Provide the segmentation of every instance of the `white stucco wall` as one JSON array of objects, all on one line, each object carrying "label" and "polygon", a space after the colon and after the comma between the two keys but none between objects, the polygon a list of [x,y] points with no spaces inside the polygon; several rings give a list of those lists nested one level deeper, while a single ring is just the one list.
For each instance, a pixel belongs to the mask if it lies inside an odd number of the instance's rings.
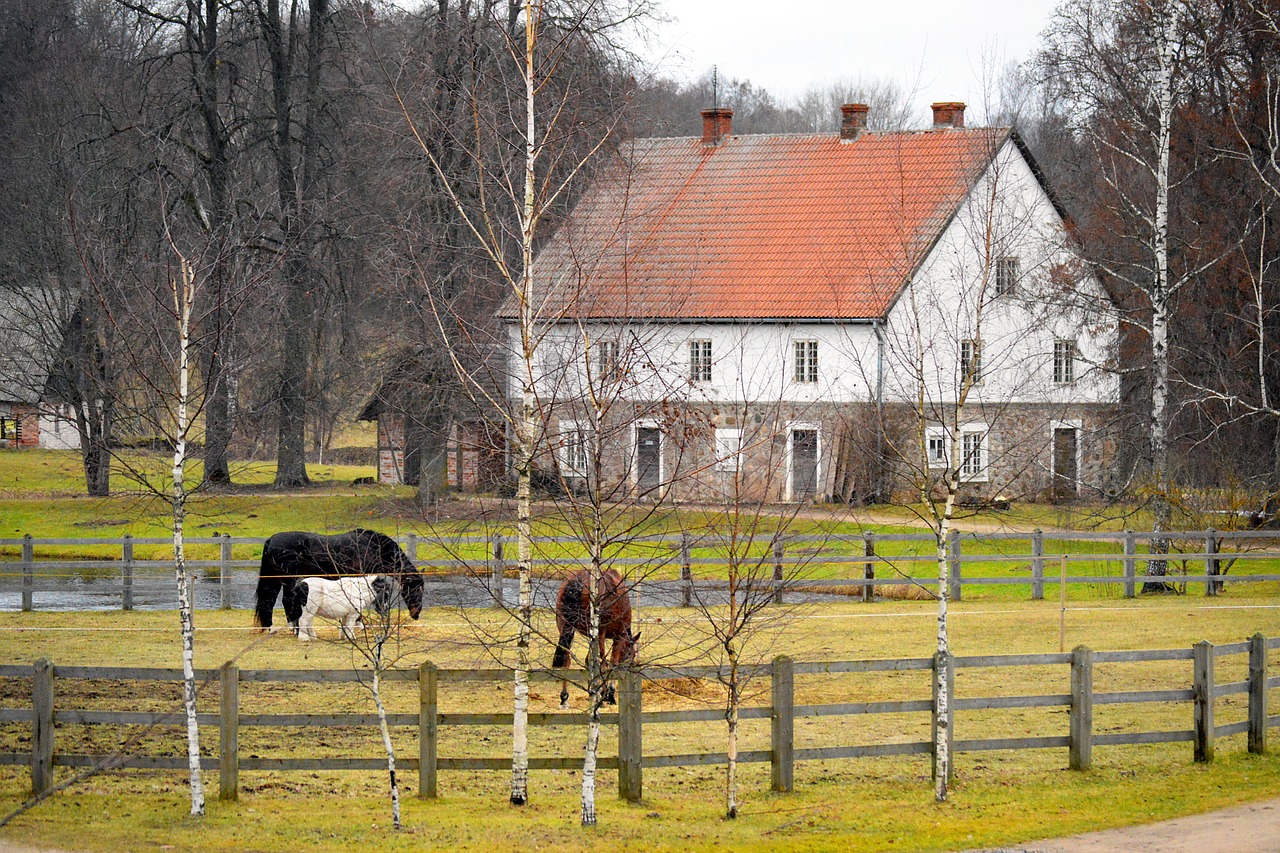
[{"label": "white stucco wall", "polygon": [[[979,404],[1044,403],[1115,403],[1118,399],[1118,376],[1108,369],[1117,338],[1117,314],[1094,278],[1078,274],[1060,217],[1015,144],[1008,142],[969,196],[890,313],[886,329],[886,399],[913,402],[923,384],[927,405],[955,403],[961,388],[960,342],[979,340],[983,380],[972,389],[969,402]],[[1075,381],[1053,383],[1054,343],[1058,339],[1076,341]],[[996,261],[1004,256],[1018,259],[1019,274],[1012,292],[996,295]]]}]

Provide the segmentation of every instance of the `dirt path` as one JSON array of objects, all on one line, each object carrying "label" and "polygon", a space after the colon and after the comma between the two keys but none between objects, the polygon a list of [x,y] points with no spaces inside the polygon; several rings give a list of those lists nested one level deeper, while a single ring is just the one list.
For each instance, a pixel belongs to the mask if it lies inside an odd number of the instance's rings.
[{"label": "dirt path", "polygon": [[1122,853],[1249,853],[1280,853],[1280,798],[1208,813],[1150,824],[1103,831],[989,851],[985,853]]}]

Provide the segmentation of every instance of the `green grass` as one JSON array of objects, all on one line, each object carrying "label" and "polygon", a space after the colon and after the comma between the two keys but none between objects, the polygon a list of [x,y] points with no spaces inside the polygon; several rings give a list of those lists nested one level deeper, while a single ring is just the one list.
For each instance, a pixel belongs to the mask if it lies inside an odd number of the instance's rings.
[{"label": "green grass", "polygon": [[[571,772],[534,772],[531,808],[506,806],[506,773],[442,771],[440,802],[415,801],[416,774],[404,772],[406,832],[389,833],[384,774],[372,772],[241,773],[241,802],[218,802],[216,773],[207,774],[210,814],[200,822],[187,818],[182,772],[122,771],[97,777],[42,804],[0,836],[86,851],[171,847],[178,850],[586,849],[701,850],[951,850],[1002,844],[1187,814],[1272,795],[1280,788],[1280,757],[1247,755],[1241,736],[1220,739],[1214,765],[1195,765],[1189,744],[1095,748],[1093,771],[1065,771],[1065,749],[957,755],[958,780],[948,804],[932,803],[927,756],[800,763],[795,794],[771,794],[765,764],[743,767],[741,818],[730,823],[722,819],[723,773],[716,766],[645,771],[645,801],[637,807],[617,801],[614,774],[600,774],[600,827],[586,833],[576,825],[578,776]],[[1221,645],[1257,632],[1280,636],[1280,608],[1274,596],[1226,601],[1147,599],[1067,612],[1065,645],[1085,643],[1094,648],[1186,648],[1203,637]],[[174,613],[0,614],[0,663],[25,663],[42,654],[61,664],[176,666],[179,658]],[[929,655],[933,647],[934,606],[926,601],[796,607],[746,648],[755,660],[784,651],[803,661]],[[351,667],[351,653],[336,643],[304,645],[284,636],[250,635],[246,612],[198,612],[197,665],[213,667],[234,656],[242,668]],[[953,606],[952,639],[955,654],[1050,652],[1058,649],[1059,612],[1056,603],[963,603]],[[512,646],[491,641],[511,630],[499,614],[430,610],[401,635],[404,666],[429,658],[442,667],[485,667],[513,657]],[[241,749],[266,757],[380,754],[373,730],[241,728]],[[245,684],[241,688],[241,713],[371,712],[368,694],[356,685]],[[927,698],[927,675],[908,672],[797,677],[796,702],[805,704]],[[799,747],[928,738],[928,714],[806,719],[796,725]],[[179,702],[177,687],[59,680],[56,689],[62,707],[168,711]],[[958,697],[1066,693],[1066,667],[1025,667],[1013,669],[961,669],[957,677]],[[1062,734],[1067,727],[1064,709],[1017,709],[959,713],[958,738]],[[674,663],[686,658],[703,622],[693,610],[640,611],[644,660]],[[1096,706],[1095,732],[1190,728],[1190,707],[1185,704]],[[1189,662],[1098,665],[1094,685],[1098,691],[1171,688],[1189,683]],[[646,754],[723,750],[723,726],[703,723],[646,725]],[[499,727],[442,727],[441,755],[509,755],[509,733]],[[441,712],[498,712],[510,707],[510,684],[441,686]],[[719,706],[724,694],[715,684],[682,683],[673,691],[656,683],[645,686],[646,710]],[[105,726],[60,726],[59,750],[90,753],[110,750],[129,730]],[[581,729],[534,729],[534,755],[581,755]],[[183,728],[170,727],[147,733],[138,752],[182,754]],[[0,811],[19,802],[29,781],[24,767],[0,769]],[[414,713],[417,703],[413,684],[388,685],[389,712]],[[769,720],[744,722],[742,749],[767,749]],[[24,679],[0,680],[0,705],[19,708],[28,701]],[[549,616],[541,613],[533,655],[543,663],[551,652]],[[1243,696],[1218,699],[1219,724],[1243,718]],[[1243,679],[1243,656],[1219,658],[1218,682]],[[534,685],[532,711],[553,711],[553,685]],[[26,725],[0,726],[0,741],[22,749]],[[400,755],[415,754],[415,731],[401,727],[395,737]],[[767,682],[750,685],[746,705],[768,704]],[[202,691],[202,709],[217,709],[216,684]],[[206,752],[216,751],[216,727],[202,728]],[[606,727],[601,753],[616,747]]]}]

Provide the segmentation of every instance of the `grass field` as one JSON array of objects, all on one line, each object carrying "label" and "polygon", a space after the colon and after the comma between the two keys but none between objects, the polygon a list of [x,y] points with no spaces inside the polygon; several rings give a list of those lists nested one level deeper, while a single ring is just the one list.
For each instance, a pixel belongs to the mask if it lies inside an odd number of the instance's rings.
[{"label": "grass field", "polygon": [[[122,770],[79,783],[0,830],[0,837],[80,851],[577,850],[957,850],[1011,843],[1186,814],[1273,795],[1280,789],[1280,757],[1248,755],[1241,735],[1220,739],[1214,764],[1194,764],[1189,743],[1096,748],[1091,772],[1067,771],[1065,749],[961,754],[951,801],[934,804],[927,756],[800,763],[793,795],[771,794],[767,765],[744,766],[739,820],[723,820],[723,770],[715,766],[645,770],[645,801],[636,807],[617,800],[614,774],[603,772],[599,788],[600,827],[588,832],[577,827],[578,774],[535,771],[529,807],[508,807],[505,773],[441,772],[439,801],[405,800],[405,831],[391,833],[384,774],[372,772],[242,772],[239,803],[217,801],[217,773],[207,773],[208,813],[203,820],[188,819],[184,773]],[[1057,652],[1061,623],[1067,649],[1188,648],[1195,641],[1236,642],[1256,632],[1280,637],[1280,583],[1231,585],[1215,600],[1196,595],[1121,599],[1117,587],[1069,583],[1068,611],[1059,611],[1053,561],[1046,566],[1046,602],[1030,602],[1026,585],[965,588],[965,601],[952,605],[952,650],[957,654]],[[509,514],[500,501],[458,502],[429,517],[416,510],[409,490],[351,486],[371,469],[308,467],[317,485],[285,494],[272,491],[270,465],[239,467],[235,492],[201,497],[191,503],[190,533],[264,537],[280,529],[345,530],[357,525],[424,538],[419,557],[451,553],[434,539],[510,531]],[[0,452],[0,537],[164,537],[169,506],[118,479],[119,495],[86,499],[75,453]],[[781,652],[807,661],[929,656],[934,648],[936,606],[927,600],[788,606],[763,622],[744,654],[762,662]],[[173,612],[0,613],[0,664],[27,664],[42,655],[60,664],[178,667],[177,616]],[[404,667],[429,659],[441,667],[480,668],[512,663],[512,625],[490,611],[431,610],[403,630],[398,648]],[[349,650],[332,641],[305,647],[288,637],[251,635],[246,611],[199,611],[196,666],[212,668],[234,658],[241,668],[349,668],[357,664]],[[791,532],[818,538],[791,544],[792,552],[860,554],[859,534],[916,531],[910,509],[819,508],[797,520]],[[241,728],[241,750],[264,757],[380,755],[376,731],[363,729]],[[928,677],[919,672],[797,677],[797,704],[928,699]],[[373,703],[360,686],[247,684],[241,686],[241,713],[371,712]],[[1144,529],[1138,512],[1029,506],[963,517],[963,530]],[[797,747],[928,739],[927,713],[797,720]],[[690,609],[640,610],[643,664],[706,663],[707,623]],[[172,711],[180,698],[174,685],[57,680],[58,708]],[[179,755],[185,751],[184,729],[58,725],[58,752],[108,753],[133,736],[138,753]],[[1067,731],[1064,708],[960,712],[957,738],[1057,735]],[[959,671],[958,697],[1064,693],[1066,667]],[[1096,707],[1094,732],[1191,728],[1191,707],[1185,703]],[[1189,687],[1189,662],[1098,666],[1096,691]],[[644,734],[647,755],[724,750],[722,724],[647,724]],[[644,685],[645,710],[723,707],[723,690],[716,683],[654,683]],[[442,727],[441,756],[507,756],[511,733],[498,727]],[[509,684],[441,687],[441,712],[510,712]],[[1026,577],[1028,564],[1003,558],[1011,546],[990,540],[964,544],[967,552],[991,557],[966,569],[966,576]],[[1073,574],[1120,574],[1115,543],[1071,543]],[[584,732],[573,727],[533,729],[534,755],[581,756]],[[712,514],[683,509],[653,517],[646,533],[696,530],[716,523]],[[22,802],[30,782],[26,767],[0,767],[0,814]],[[31,702],[27,679],[0,679],[0,707],[19,708]],[[28,724],[0,723],[0,752],[29,748]],[[769,722],[744,722],[743,750],[768,749]],[[390,712],[417,712],[411,684],[388,686]],[[50,549],[54,557],[118,557],[119,545]],[[860,564],[814,564],[806,568],[812,578],[860,574]],[[1219,724],[1244,718],[1244,696],[1218,699]],[[545,664],[551,652],[549,614],[542,613],[533,655]],[[557,508],[548,502],[538,509],[543,532],[565,533]],[[136,466],[162,487],[166,461],[141,455]],[[1243,679],[1241,656],[1220,660],[1218,682]],[[555,689],[537,686],[532,711],[555,711]],[[394,734],[400,755],[416,755],[416,732],[401,728]],[[926,553],[919,544],[885,542],[880,554]],[[768,705],[768,682],[752,684],[746,705]],[[217,684],[202,689],[201,711],[217,710]],[[204,750],[216,754],[217,730],[202,728]],[[904,562],[897,568],[927,578],[929,564]],[[545,557],[575,553],[570,544],[546,544]],[[165,546],[138,547],[138,558],[163,557]],[[617,749],[615,736],[606,728],[601,754]],[[1253,571],[1277,571],[1271,559],[1253,561]],[[406,795],[416,790],[415,773],[402,774]],[[1049,536],[1045,554],[1069,548]],[[256,557],[240,545],[236,559]],[[479,559],[483,544],[465,551]]]},{"label": "grass field", "polygon": [[[0,836],[87,851],[124,849],[229,850],[537,849],[750,850],[951,850],[999,844],[1189,813],[1274,794],[1280,787],[1280,757],[1248,755],[1240,736],[1220,739],[1214,764],[1195,765],[1189,744],[1095,748],[1093,771],[1065,771],[1065,750],[961,754],[951,802],[932,803],[927,756],[800,763],[795,794],[769,794],[767,765],[744,768],[742,816],[734,822],[721,819],[722,771],[714,766],[645,771],[645,801],[636,807],[616,800],[613,773],[601,774],[601,826],[587,833],[576,826],[578,777],[573,772],[534,772],[532,807],[507,807],[505,773],[441,772],[441,800],[406,802],[406,830],[394,836],[388,828],[384,773],[362,772],[242,773],[239,803],[218,802],[216,773],[206,774],[211,799],[203,822],[186,818],[183,772],[122,771],[91,779],[37,807]],[[1067,612],[1066,646],[1085,643],[1094,648],[1186,648],[1199,639],[1231,643],[1255,632],[1280,635],[1280,601],[1231,593],[1218,601],[1160,598]],[[177,665],[176,616],[170,613],[32,614],[0,615],[0,663],[25,663],[42,654],[58,664]],[[761,660],[783,650],[804,661],[929,655],[932,649],[933,606],[927,602],[883,602],[874,606],[839,604],[790,609],[785,623],[759,635],[747,653]],[[234,657],[242,668],[351,667],[351,652],[334,642],[306,647],[287,637],[248,634],[244,612],[199,613],[197,665],[211,667]],[[1057,651],[1059,615],[1056,604],[965,602],[953,607],[953,650],[958,654]],[[512,651],[489,642],[504,631],[503,618],[487,612],[433,611],[404,629],[400,647],[406,667],[428,658],[442,667],[489,667]],[[380,754],[374,730],[242,728],[241,750],[265,757]],[[371,712],[370,696],[358,686],[246,684],[241,687],[241,713]],[[922,673],[798,677],[797,704],[928,698],[928,678]],[[797,724],[797,747],[928,738],[928,714],[810,719]],[[57,685],[60,706],[95,710],[171,710],[178,702],[177,688],[62,680]],[[960,670],[958,697],[1066,692],[1066,667],[1030,667],[1011,670]],[[957,717],[958,738],[1062,734],[1067,722],[1062,708],[964,712]],[[702,625],[691,610],[640,612],[645,660],[673,663],[683,658]],[[1095,732],[1190,728],[1190,706],[1118,705],[1095,708]],[[1190,684],[1189,663],[1099,666],[1096,690],[1156,689]],[[706,723],[645,726],[646,754],[723,749],[724,727]],[[497,727],[444,727],[440,755],[509,755],[509,733]],[[509,708],[509,684],[441,687],[441,712],[496,712]],[[721,706],[720,687],[705,683],[645,686],[645,710]],[[58,726],[58,751],[107,752],[130,732],[107,726]],[[533,730],[534,755],[579,755],[584,732],[567,727]],[[149,731],[134,749],[142,754],[182,754],[183,730],[173,727]],[[25,768],[0,771],[0,810],[16,806],[29,783]],[[742,749],[768,749],[768,720],[745,723]],[[411,684],[389,690],[389,711],[409,714],[417,709]],[[0,681],[0,705],[17,708],[29,700],[20,680]],[[1241,719],[1244,705],[1239,695],[1218,700],[1218,723]],[[4,724],[0,732],[8,750],[27,744],[25,725]],[[535,689],[532,711],[553,711],[557,701],[550,686]],[[1242,679],[1240,657],[1219,664],[1218,681]],[[402,728],[395,737],[401,755],[416,754],[416,733]],[[767,704],[767,682],[756,685],[747,705]],[[217,709],[215,684],[202,692],[202,708]],[[216,728],[202,729],[206,751],[216,751]],[[549,657],[550,642],[535,643],[535,657]],[[401,779],[409,793],[417,786],[413,772]],[[601,753],[617,748],[607,731]]]}]

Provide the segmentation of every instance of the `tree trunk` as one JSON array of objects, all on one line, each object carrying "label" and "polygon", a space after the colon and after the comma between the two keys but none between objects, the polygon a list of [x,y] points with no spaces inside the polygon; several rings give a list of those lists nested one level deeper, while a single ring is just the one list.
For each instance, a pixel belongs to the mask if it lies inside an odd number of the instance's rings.
[{"label": "tree trunk", "polygon": [[386,755],[389,778],[393,828],[397,830],[401,829],[401,816],[394,747],[390,734],[384,705],[380,691],[381,657],[381,641],[377,646],[372,677],[372,691],[378,716],[381,736]]},{"label": "tree trunk", "polygon": [[284,245],[283,284],[285,292],[285,322],[279,392],[279,410],[276,487],[295,487],[309,484],[305,463],[307,376],[310,361],[309,330],[312,319],[311,291],[316,285],[310,263],[314,198],[319,149],[320,73],[328,15],[328,0],[309,1],[307,51],[300,162],[295,163],[292,135],[292,47],[296,36],[291,25],[287,33],[281,15],[280,0],[268,0],[266,15],[262,22],[271,62],[274,107],[277,186]]},{"label": "tree trunk", "polygon": [[184,701],[186,715],[191,811],[192,816],[201,816],[204,812],[204,798],[201,773],[199,735],[196,700],[197,690],[194,668],[194,636],[193,603],[190,597],[190,586],[185,559],[184,527],[186,494],[184,481],[188,422],[190,335],[190,319],[194,290],[194,277],[190,266],[184,259],[181,265],[182,285],[174,284],[174,304],[179,322],[177,428],[172,470],[173,487],[172,501],[173,547],[181,624]]},{"label": "tree trunk", "polygon": [[228,253],[230,221],[230,135],[219,111],[220,96],[219,14],[221,6],[218,0],[205,0],[200,31],[196,33],[187,32],[191,41],[202,37],[203,41],[192,44],[201,61],[199,71],[194,73],[205,134],[207,154],[202,161],[211,199],[205,224],[214,253],[209,279],[214,303],[209,315],[212,328],[205,333],[209,341],[205,347],[205,403],[204,480],[207,485],[223,486],[231,484],[228,455],[231,433],[231,409],[228,392],[226,351],[230,336],[225,267]]},{"label": "tree trunk", "polygon": [[533,0],[525,0],[525,51],[523,67],[526,109],[524,191],[520,216],[522,265],[518,298],[523,368],[521,414],[516,427],[517,447],[517,529],[519,560],[519,617],[515,685],[511,803],[522,806],[528,800],[528,753],[527,730],[532,604],[531,562],[532,558],[531,478],[537,422],[534,406],[533,372],[536,344],[534,329],[532,264],[536,223],[535,193],[536,133],[534,64],[537,24]]},{"label": "tree trunk", "polygon": [[[1156,193],[1153,226],[1154,279],[1151,287],[1150,300],[1152,304],[1151,337],[1151,409],[1149,423],[1149,435],[1152,458],[1152,488],[1153,534],[1165,533],[1171,528],[1172,510],[1170,499],[1168,434],[1170,421],[1169,396],[1169,314],[1170,307],[1169,246],[1170,142],[1174,103],[1173,72],[1177,16],[1176,9],[1166,9],[1157,31],[1157,56],[1160,70],[1159,87],[1159,115],[1157,133]],[[1163,576],[1167,574],[1167,561],[1150,559],[1146,567],[1148,576]],[[1168,554],[1168,539],[1157,535],[1151,541],[1152,554]],[[1163,583],[1146,583],[1143,592],[1166,591],[1171,587]]]},{"label": "tree trunk", "polygon": [[738,660],[735,644],[731,640],[727,645],[729,654],[730,670],[727,716],[728,737],[727,741],[726,790],[726,818],[735,820],[737,816],[738,757],[739,711],[740,694]]}]

